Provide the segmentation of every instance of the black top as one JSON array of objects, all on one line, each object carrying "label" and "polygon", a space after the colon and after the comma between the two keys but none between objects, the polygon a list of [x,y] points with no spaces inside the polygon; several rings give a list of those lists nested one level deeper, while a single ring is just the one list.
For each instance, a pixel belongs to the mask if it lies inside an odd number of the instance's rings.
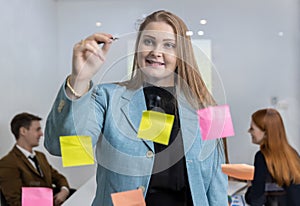
[{"label": "black top", "polygon": [[[154,142],[155,156],[154,164],[149,186],[146,198],[147,205],[151,205],[149,198],[151,193],[161,193],[174,194],[174,196],[178,196],[182,195],[183,199],[187,199],[191,202],[191,197],[187,174],[186,164],[185,160],[182,137],[180,129],[180,124],[175,87],[158,87],[147,84],[144,87],[144,91],[147,108],[149,110],[153,110],[168,114],[174,115],[175,116],[168,146]],[[160,199],[165,199],[160,194]],[[172,205],[172,203],[163,203],[165,204]]]},{"label": "black top", "polygon": [[[246,199],[246,202],[252,206],[256,206],[269,205],[269,201],[273,201],[271,200],[276,198],[279,203],[280,201],[280,205],[295,206],[300,206],[300,185],[291,184],[289,187],[278,188],[276,195],[274,191],[267,193],[267,186],[270,182],[276,184],[275,180],[272,177],[268,170],[265,159],[261,151],[258,151],[255,156],[254,165],[255,167],[254,178],[252,182],[252,187],[247,191],[245,199]],[[275,196],[271,198],[271,196]]]}]

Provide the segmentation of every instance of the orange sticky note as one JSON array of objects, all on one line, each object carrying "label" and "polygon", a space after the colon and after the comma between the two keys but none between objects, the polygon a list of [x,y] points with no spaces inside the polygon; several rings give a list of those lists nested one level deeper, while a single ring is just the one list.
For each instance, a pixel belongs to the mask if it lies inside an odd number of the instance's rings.
[{"label": "orange sticky note", "polygon": [[92,146],[92,141],[90,136],[61,136],[60,138],[60,142],[62,158],[62,162],[64,167],[74,166],[89,165],[94,164],[94,158]]},{"label": "orange sticky note", "polygon": [[143,111],[142,118],[140,124],[139,130],[137,136],[140,138],[153,141],[154,142],[166,145],[170,144],[169,143],[170,136],[174,121],[174,115],[167,114],[155,111]]},{"label": "orange sticky note", "polygon": [[113,204],[115,206],[146,206],[146,204],[144,199],[143,194],[141,189],[136,189],[138,190],[133,190],[116,193],[112,193],[111,195]]},{"label": "orange sticky note", "polygon": [[254,174],[254,166],[253,166],[246,164],[222,164],[222,172],[226,174],[231,177],[242,180],[253,180]]}]

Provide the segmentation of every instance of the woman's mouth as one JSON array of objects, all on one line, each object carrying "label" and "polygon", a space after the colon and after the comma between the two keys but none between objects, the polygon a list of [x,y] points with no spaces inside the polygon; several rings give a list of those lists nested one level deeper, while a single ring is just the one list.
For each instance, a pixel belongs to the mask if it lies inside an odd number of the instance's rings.
[{"label": "woman's mouth", "polygon": [[165,63],[153,60],[150,59],[146,59],[147,66],[148,65],[154,67],[164,66],[165,64]]}]

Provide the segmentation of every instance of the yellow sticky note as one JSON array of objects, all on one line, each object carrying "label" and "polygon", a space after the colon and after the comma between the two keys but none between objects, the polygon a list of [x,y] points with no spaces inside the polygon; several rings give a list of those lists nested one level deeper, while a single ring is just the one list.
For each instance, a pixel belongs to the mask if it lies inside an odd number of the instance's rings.
[{"label": "yellow sticky note", "polygon": [[174,115],[167,114],[159,112],[153,111],[143,111],[142,117],[139,129],[137,136],[140,138],[153,141],[154,142],[166,145],[170,144],[169,143],[170,136],[174,121]]},{"label": "yellow sticky note", "polygon": [[94,164],[94,158],[92,146],[92,141],[90,136],[61,136],[60,138],[60,142],[62,158],[62,163],[64,167],[77,166]]}]

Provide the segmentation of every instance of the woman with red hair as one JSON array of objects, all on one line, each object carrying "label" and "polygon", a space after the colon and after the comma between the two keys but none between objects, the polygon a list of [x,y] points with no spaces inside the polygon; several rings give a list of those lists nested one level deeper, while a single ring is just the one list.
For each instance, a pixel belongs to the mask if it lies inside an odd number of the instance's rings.
[{"label": "woman with red hair", "polygon": [[248,204],[257,206],[268,205],[272,205],[271,201],[270,201],[266,192],[271,191],[280,191],[280,197],[277,196],[277,201],[279,205],[298,206],[300,205],[300,157],[296,151],[288,142],[283,122],[279,112],[274,109],[269,108],[265,109],[259,110],[252,114],[252,119],[250,127],[248,131],[251,135],[253,143],[260,145],[260,150],[256,153],[254,162],[255,170],[252,185],[248,190],[245,197]]}]

